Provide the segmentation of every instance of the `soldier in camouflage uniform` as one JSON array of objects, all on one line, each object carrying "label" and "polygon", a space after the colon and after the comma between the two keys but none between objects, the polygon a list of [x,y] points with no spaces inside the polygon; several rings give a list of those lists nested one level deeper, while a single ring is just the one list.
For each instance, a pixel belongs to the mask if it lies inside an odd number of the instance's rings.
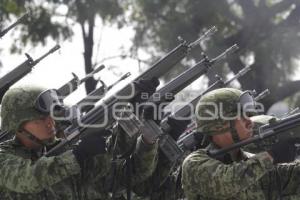
[{"label": "soldier in camouflage uniform", "polygon": [[[47,90],[37,87],[18,87],[20,88],[9,89],[3,98],[1,111],[2,129],[15,134],[13,139],[0,144],[0,199],[28,200],[37,199],[62,199],[67,200],[88,199],[101,199],[105,200],[111,197],[111,188],[110,188],[111,179],[116,179],[115,188],[124,187],[127,178],[125,173],[124,160],[118,160],[115,165],[114,173],[111,172],[112,161],[111,139],[106,140],[99,134],[93,134],[82,138],[79,143],[72,148],[56,156],[48,157],[42,155],[55,144],[55,123],[49,113],[52,103],[58,103],[56,92],[52,90]],[[150,175],[155,167],[156,161],[157,142],[151,144],[146,140],[139,136],[133,155],[132,161],[135,167],[132,173],[132,184],[134,184]]]},{"label": "soldier in camouflage uniform", "polygon": [[256,200],[259,199],[287,199],[294,198],[299,199],[300,169],[300,163],[296,162],[285,164],[294,160],[295,152],[295,147],[293,141],[281,141],[273,146],[269,151],[262,152],[255,155],[246,152],[239,149],[235,149],[224,155],[213,157],[209,156],[209,150],[223,148],[231,145],[236,142],[246,139],[252,136],[252,131],[253,125],[249,117],[254,108],[254,101],[249,92],[243,92],[237,89],[223,88],[209,92],[200,99],[196,109],[197,125],[197,129],[204,134],[211,143],[206,149],[199,149],[188,156],[184,161],[182,167],[182,183],[185,194],[188,200],[207,199],[213,200],[222,199]]}]

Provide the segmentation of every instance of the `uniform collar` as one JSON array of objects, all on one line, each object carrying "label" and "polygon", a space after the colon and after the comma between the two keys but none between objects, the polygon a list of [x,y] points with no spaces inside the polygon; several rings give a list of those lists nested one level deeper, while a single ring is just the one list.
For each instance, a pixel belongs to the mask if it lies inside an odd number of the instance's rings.
[{"label": "uniform collar", "polygon": [[[215,157],[215,159],[216,159],[226,164],[230,164],[234,162],[238,162],[243,160],[243,161],[247,160],[251,157],[255,155],[254,154],[244,151],[241,149],[239,149],[238,156],[236,158],[232,158],[232,156],[228,153]],[[211,143],[207,146],[206,151],[221,149],[218,146],[212,143]]]}]

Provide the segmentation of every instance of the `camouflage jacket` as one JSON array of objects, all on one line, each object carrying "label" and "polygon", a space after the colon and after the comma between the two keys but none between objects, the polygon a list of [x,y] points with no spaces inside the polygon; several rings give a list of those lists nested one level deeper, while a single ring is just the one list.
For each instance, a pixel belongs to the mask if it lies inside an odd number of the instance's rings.
[{"label": "camouflage jacket", "polygon": [[295,161],[295,162],[286,164],[274,165],[266,152],[263,152],[255,155],[250,158],[243,157],[243,158],[234,162],[230,162],[226,164],[222,161],[214,159],[208,156],[205,149],[200,149],[189,155],[184,161],[182,167],[182,183],[185,194],[188,200],[204,199],[208,200],[231,199],[246,200],[270,199],[268,200],[277,199],[280,195],[282,199],[298,199],[300,198],[297,194],[300,192],[299,188],[300,180],[300,162]]},{"label": "camouflage jacket", "polygon": [[[124,187],[127,178],[125,173],[124,160],[115,161],[116,164],[115,173],[112,173],[112,157],[111,152],[102,155],[98,155],[86,162],[83,170],[81,170],[72,152],[68,151],[57,156],[51,157],[36,157],[35,153],[25,148],[15,140],[10,140],[0,144],[0,199],[26,200],[39,199],[55,200],[57,199],[70,200],[109,199],[111,196],[108,186],[112,179],[115,179],[115,185]],[[145,145],[140,137],[134,152],[132,161],[135,167],[132,174],[132,182],[134,185],[137,181],[141,181],[152,173],[156,163],[156,155],[157,145]]]},{"label": "camouflage jacket", "polygon": [[171,193],[175,192],[175,177],[171,175],[170,175],[172,168],[172,164],[164,155],[161,151],[158,151],[158,162],[155,170],[153,174],[147,179],[134,188],[137,196],[132,199],[149,199],[153,200],[166,199],[166,195],[167,195],[167,199],[171,199],[170,197]]},{"label": "camouflage jacket", "polygon": [[181,183],[181,176],[182,172],[181,169],[181,165],[184,159],[191,152],[187,151],[184,154],[175,164],[170,162],[161,151],[158,151],[158,159],[157,166],[153,174],[148,179],[143,182],[138,184],[139,185],[135,189],[136,194],[133,199],[136,200],[167,200],[165,199],[171,200],[182,199],[184,198],[184,194]]}]

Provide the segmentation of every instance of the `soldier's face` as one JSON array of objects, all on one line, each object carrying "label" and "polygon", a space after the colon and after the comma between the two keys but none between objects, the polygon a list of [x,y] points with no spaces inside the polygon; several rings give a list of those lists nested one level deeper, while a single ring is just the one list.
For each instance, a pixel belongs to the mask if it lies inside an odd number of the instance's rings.
[{"label": "soldier's face", "polygon": [[236,119],[235,122],[235,129],[236,129],[239,136],[240,140],[244,140],[248,138],[252,137],[253,133],[253,125],[252,121],[248,118],[239,118],[241,119]]},{"label": "soldier's face", "polygon": [[[253,125],[252,121],[248,118],[238,118],[240,119],[235,119],[235,128],[239,136],[240,141],[241,140],[244,140],[248,138],[252,137],[253,131],[252,132],[253,126]],[[222,134],[212,136],[212,141],[218,146],[222,148],[230,146],[234,143],[232,136],[230,132],[231,131],[228,131]],[[226,128],[229,128],[229,122]]]},{"label": "soldier's face", "polygon": [[41,140],[45,140],[54,138],[56,133],[55,126],[55,121],[49,116],[39,119],[26,122],[23,127],[25,129],[35,136],[36,137]]}]

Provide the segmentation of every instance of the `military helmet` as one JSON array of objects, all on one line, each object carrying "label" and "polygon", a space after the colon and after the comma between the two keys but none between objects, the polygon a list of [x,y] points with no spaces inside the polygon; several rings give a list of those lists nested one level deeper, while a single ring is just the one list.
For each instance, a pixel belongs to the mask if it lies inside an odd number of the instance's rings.
[{"label": "military helmet", "polygon": [[[205,134],[210,135],[220,134],[225,132],[224,125],[226,125],[228,121],[233,120],[237,117],[239,113],[241,114],[245,113],[239,108],[246,108],[251,113],[255,112],[255,106],[254,99],[250,91],[243,92],[240,90],[232,88],[220,88],[207,93],[201,97],[196,107],[195,115],[196,115],[197,130]],[[246,107],[243,105],[247,105]]]},{"label": "military helmet", "polygon": [[49,104],[54,101],[48,97],[50,93],[48,92],[53,90],[44,90],[46,89],[41,87],[35,86],[23,86],[9,89],[4,95],[2,100],[1,111],[1,129],[11,132],[16,132],[24,122],[42,118],[50,113]]}]

